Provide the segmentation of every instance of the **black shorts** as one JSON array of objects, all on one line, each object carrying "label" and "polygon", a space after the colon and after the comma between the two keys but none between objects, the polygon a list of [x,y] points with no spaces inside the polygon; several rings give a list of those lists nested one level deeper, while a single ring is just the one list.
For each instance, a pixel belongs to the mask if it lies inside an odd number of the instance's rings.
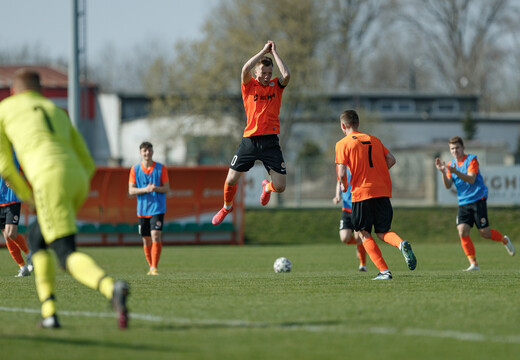
[{"label": "black shorts", "polygon": [[265,135],[249,137],[244,137],[241,142],[231,162],[230,168],[239,172],[246,172],[253,167],[256,160],[261,160],[268,173],[272,170],[281,174],[286,174],[286,169],[284,160],[279,143],[279,139],[277,135],[272,134],[270,135]]},{"label": "black shorts", "polygon": [[162,231],[163,224],[164,218],[164,214],[158,214],[148,218],[139,217],[139,234],[142,236],[150,236],[151,234],[151,230],[155,230]]},{"label": "black shorts", "polygon": [[5,229],[6,224],[14,225],[18,225],[20,216],[21,203],[15,203],[0,207],[0,228],[1,230]]},{"label": "black shorts", "polygon": [[352,218],[351,213],[343,210],[342,213],[342,217],[340,221],[339,230],[353,230],[354,228],[352,222]]},{"label": "black shorts", "polygon": [[486,199],[482,199],[470,204],[464,205],[459,205],[458,212],[456,222],[457,225],[462,224],[466,224],[471,227],[475,224],[478,229],[489,227],[489,224],[487,210],[487,203]]},{"label": "black shorts", "polygon": [[374,198],[352,203],[352,220],[355,231],[365,230],[371,234],[373,225],[375,233],[384,233],[390,230],[393,217],[393,210],[389,197],[380,197],[378,198]]}]

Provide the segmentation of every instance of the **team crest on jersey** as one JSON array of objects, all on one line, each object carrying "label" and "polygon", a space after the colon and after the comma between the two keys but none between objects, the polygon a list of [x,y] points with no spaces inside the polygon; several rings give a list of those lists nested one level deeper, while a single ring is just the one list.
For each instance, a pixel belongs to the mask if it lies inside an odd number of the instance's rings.
[{"label": "team crest on jersey", "polygon": [[271,87],[273,87],[275,85],[274,82],[270,82],[269,85]]}]

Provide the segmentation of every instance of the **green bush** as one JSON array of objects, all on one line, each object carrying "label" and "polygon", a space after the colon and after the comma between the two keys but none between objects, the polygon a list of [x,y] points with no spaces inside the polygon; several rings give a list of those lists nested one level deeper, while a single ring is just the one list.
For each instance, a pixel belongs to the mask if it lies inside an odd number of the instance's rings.
[{"label": "green bush", "polygon": [[[329,208],[327,209],[254,209],[246,210],[245,227],[245,244],[321,244],[339,242],[338,228],[342,210],[338,208]],[[415,242],[430,242],[445,243],[459,241],[455,223],[457,212],[457,207],[434,207],[430,208],[394,208],[392,230],[398,233],[402,238]],[[491,227],[507,235],[515,242],[520,236],[520,229],[517,224],[520,218],[520,207],[504,208],[498,208],[490,207],[488,213]],[[474,227],[471,233],[473,240],[481,241]]]}]

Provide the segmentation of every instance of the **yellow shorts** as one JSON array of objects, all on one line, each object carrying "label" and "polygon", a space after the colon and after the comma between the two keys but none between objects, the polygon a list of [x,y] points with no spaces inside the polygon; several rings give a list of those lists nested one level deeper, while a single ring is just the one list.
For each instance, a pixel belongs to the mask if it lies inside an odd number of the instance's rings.
[{"label": "yellow shorts", "polygon": [[41,231],[46,243],[49,244],[55,240],[62,237],[77,233],[76,218],[77,212],[87,197],[89,189],[89,181],[88,177],[84,171],[80,169],[66,169],[62,170],[58,170],[42,175],[32,184],[38,221],[40,225]]}]

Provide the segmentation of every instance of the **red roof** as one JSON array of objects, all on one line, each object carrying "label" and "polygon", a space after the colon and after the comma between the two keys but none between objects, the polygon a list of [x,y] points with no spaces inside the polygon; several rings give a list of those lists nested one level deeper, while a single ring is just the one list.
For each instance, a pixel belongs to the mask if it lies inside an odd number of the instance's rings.
[{"label": "red roof", "polygon": [[0,66],[0,88],[9,88],[11,85],[14,73],[20,68],[28,68],[36,70],[40,75],[41,82],[43,88],[67,88],[68,84],[68,78],[66,70],[65,71],[47,66],[33,65],[17,65],[15,66]]}]

